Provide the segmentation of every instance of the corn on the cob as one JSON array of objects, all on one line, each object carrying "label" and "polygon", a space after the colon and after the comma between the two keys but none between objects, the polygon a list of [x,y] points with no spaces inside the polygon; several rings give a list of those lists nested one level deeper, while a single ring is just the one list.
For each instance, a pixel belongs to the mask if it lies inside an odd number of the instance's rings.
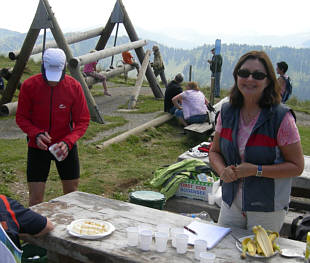
[{"label": "corn on the cob", "polygon": [[259,225],[260,226],[254,226],[252,230],[255,235],[255,238],[257,242],[262,250],[264,256],[269,257],[273,255],[274,254],[273,247],[271,240],[269,238],[267,233],[265,229]]}]

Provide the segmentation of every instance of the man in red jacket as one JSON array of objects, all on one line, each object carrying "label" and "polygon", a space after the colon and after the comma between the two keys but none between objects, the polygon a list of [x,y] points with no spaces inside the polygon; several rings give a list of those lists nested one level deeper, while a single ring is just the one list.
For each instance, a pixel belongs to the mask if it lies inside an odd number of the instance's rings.
[{"label": "man in red jacket", "polygon": [[[78,152],[76,142],[85,132],[89,124],[90,117],[87,105],[82,88],[79,82],[73,78],[65,74],[66,56],[62,49],[54,48],[49,48],[43,53],[42,73],[33,76],[24,81],[20,91],[16,116],[16,122],[21,129],[27,134],[28,144],[27,173],[27,179],[29,191],[29,206],[37,204],[43,201],[46,181],[49,173],[51,160],[55,161],[58,172],[62,181],[63,190],[64,194],[77,190],[80,174]],[[48,148],[53,145],[56,156],[52,155]]]}]

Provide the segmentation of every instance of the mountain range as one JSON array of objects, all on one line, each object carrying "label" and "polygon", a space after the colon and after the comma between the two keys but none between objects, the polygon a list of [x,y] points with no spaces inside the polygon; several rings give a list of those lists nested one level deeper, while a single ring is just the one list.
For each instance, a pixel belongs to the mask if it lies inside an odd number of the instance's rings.
[{"label": "mountain range", "polygon": [[[232,73],[234,66],[241,55],[250,50],[264,50],[270,57],[274,65],[278,62],[283,60],[287,62],[289,66],[288,73],[293,82],[293,95],[302,100],[310,100],[310,94],[307,89],[310,85],[310,33],[308,34],[299,34],[294,37],[263,37],[255,36],[240,38],[238,43],[230,43],[228,38],[222,40],[221,53],[223,57],[223,64],[221,82],[221,87],[225,89],[229,89],[233,82]],[[192,80],[198,81],[200,85],[210,85],[210,72],[207,60],[211,58],[211,49],[214,45],[215,36],[206,37],[193,32],[187,32],[182,39],[178,38],[178,32],[155,33],[146,31],[142,29],[137,29],[140,38],[149,40],[146,49],[151,49],[154,44],[158,44],[164,61],[166,75],[168,79],[172,79],[176,73],[181,72],[188,78],[190,65],[192,68]],[[10,51],[19,50],[23,44],[26,34],[4,29],[0,29],[0,54],[7,56]],[[94,48],[99,38],[97,37],[70,45],[73,55],[77,56],[85,54]],[[126,35],[117,37],[117,45],[127,43],[130,41]],[[101,67],[109,67],[111,62],[111,58],[100,60]],[[107,47],[113,46],[115,36],[111,35]],[[113,62],[118,64],[121,59],[120,55],[116,55]],[[47,35],[47,41],[54,39],[50,32]],[[37,39],[37,44],[42,43],[42,35]],[[41,57],[38,55],[31,57],[35,60]],[[243,41],[248,44],[239,44]],[[261,43],[269,43],[267,46]]]}]

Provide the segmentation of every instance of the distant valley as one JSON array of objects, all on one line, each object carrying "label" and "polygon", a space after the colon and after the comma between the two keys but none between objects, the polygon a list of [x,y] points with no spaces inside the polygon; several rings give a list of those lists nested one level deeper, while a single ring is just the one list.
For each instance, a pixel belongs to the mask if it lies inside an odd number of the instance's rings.
[{"label": "distant valley", "polygon": [[[293,95],[302,100],[310,100],[310,93],[308,90],[310,86],[310,35],[305,34],[299,38],[295,38],[295,45],[301,48],[294,48],[280,45],[281,38],[271,38],[269,42],[266,38],[266,43],[274,42],[278,39],[279,47],[272,47],[271,44],[267,45],[253,45],[256,43],[262,43],[262,41],[253,37],[252,42],[246,41],[253,44],[222,44],[221,53],[223,57],[223,67],[222,71],[221,84],[224,89],[229,89],[233,82],[232,73],[234,66],[241,55],[250,50],[264,50],[270,57],[274,65],[278,62],[283,60],[287,62],[289,66],[288,74],[293,81]],[[181,72],[188,78],[190,65],[192,65],[192,79],[199,82],[200,85],[210,85],[210,72],[207,60],[211,58],[211,54],[210,50],[214,44],[204,44],[198,45],[198,40],[201,43],[212,43],[212,38],[208,39],[204,39],[194,35],[190,38],[196,41],[190,41],[190,39],[176,40],[173,41],[173,37],[166,37],[162,34],[151,33],[142,30],[138,32],[140,37],[144,39],[149,39],[148,44],[145,48],[150,49],[155,44],[159,45],[160,49],[165,65],[167,78],[171,80],[176,73]],[[26,34],[21,33],[4,29],[0,29],[0,54],[7,56],[10,51],[19,50],[23,43]],[[74,56],[81,55],[87,53],[94,48],[98,40],[98,37],[70,45]],[[129,42],[128,36],[122,36],[117,38],[117,45],[123,44]],[[111,58],[107,58],[100,61],[102,67],[109,67],[111,62]],[[111,36],[107,45],[112,47],[114,40],[114,36]],[[121,60],[120,55],[114,57],[114,64]],[[42,42],[41,36],[37,42],[38,44]],[[53,37],[48,33],[48,39]],[[296,44],[298,40],[300,44]],[[292,44],[286,44],[291,46]]]}]

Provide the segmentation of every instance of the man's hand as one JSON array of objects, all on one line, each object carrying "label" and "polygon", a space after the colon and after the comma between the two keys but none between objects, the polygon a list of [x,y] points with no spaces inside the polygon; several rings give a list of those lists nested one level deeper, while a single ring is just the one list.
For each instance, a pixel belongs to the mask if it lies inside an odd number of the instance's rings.
[{"label": "man's hand", "polygon": [[61,157],[63,161],[66,157],[67,157],[69,149],[68,150],[68,145],[64,142],[63,141],[59,142],[56,146],[55,144],[54,149],[57,153],[56,152],[57,157]]},{"label": "man's hand", "polygon": [[48,149],[47,144],[51,143],[51,139],[52,139],[48,133],[49,132],[45,132],[43,133],[39,133],[41,134],[37,135],[36,139],[36,143],[39,149],[43,150],[47,150]]}]

